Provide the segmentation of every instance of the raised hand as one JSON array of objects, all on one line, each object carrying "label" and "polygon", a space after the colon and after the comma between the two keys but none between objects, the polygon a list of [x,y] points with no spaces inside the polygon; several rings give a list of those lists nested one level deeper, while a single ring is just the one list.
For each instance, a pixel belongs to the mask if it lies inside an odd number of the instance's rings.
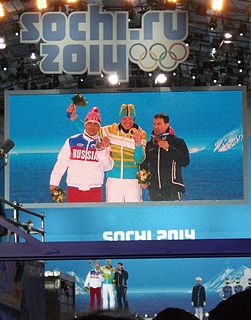
[{"label": "raised hand", "polygon": [[77,115],[77,109],[75,104],[70,104],[67,109],[66,112],[67,116],[71,121],[75,121],[76,120],[78,116]]}]

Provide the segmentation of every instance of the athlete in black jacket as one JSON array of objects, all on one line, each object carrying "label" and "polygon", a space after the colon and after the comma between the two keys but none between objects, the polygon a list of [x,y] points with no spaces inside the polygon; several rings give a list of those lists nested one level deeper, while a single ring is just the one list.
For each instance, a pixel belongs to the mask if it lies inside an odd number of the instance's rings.
[{"label": "athlete in black jacket", "polygon": [[[146,160],[141,164],[141,169],[145,169],[151,172],[152,175],[149,187],[150,199],[152,201],[164,201],[181,200],[184,192],[185,188],[182,176],[182,168],[188,165],[190,161],[188,149],[184,140],[175,136],[173,131],[169,126],[169,116],[161,113],[154,116],[154,122],[153,120],[154,129],[152,135],[152,139],[146,144]],[[145,184],[143,187],[147,187]]]},{"label": "athlete in black jacket", "polygon": [[119,262],[117,265],[117,269],[114,276],[114,281],[116,289],[117,295],[118,309],[128,309],[128,303],[126,294],[127,290],[127,288],[128,272],[123,268],[123,264]]}]

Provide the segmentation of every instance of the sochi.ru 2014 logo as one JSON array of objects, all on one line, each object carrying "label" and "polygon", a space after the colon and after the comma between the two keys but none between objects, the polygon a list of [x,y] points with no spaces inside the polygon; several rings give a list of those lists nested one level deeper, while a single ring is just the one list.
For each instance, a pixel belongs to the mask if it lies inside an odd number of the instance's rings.
[{"label": "sochi.ru 2014 logo", "polygon": [[138,64],[139,68],[148,72],[159,68],[164,71],[170,71],[175,69],[177,65],[187,59],[189,52],[183,40],[187,37],[188,27],[188,11],[148,11],[142,17],[142,28],[128,28],[128,12],[112,12],[104,11],[97,5],[88,5],[88,11],[80,12],[72,12],[68,16],[62,12],[47,12],[43,14],[36,12],[26,12],[21,15],[20,22],[22,29],[20,35],[20,43],[40,43],[40,53],[42,57],[40,68],[43,73],[55,73],[82,74],[86,71],[90,74],[112,73],[117,72],[120,82],[126,82],[129,78],[129,68],[128,61]]}]

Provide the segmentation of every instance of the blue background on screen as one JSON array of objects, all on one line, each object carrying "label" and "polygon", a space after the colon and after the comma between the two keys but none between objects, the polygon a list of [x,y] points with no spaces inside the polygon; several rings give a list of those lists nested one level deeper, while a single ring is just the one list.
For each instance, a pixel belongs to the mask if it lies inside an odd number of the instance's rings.
[{"label": "blue background on screen", "polygon": [[[170,124],[174,129],[176,135],[184,138],[189,148],[192,163],[184,169],[184,178],[186,186],[185,200],[240,200],[244,198],[243,177],[243,145],[242,140],[226,152],[213,152],[215,142],[221,139],[226,146],[231,145],[232,141],[242,134],[242,91],[235,91],[207,91],[173,92],[90,93],[84,95],[88,101],[88,107],[78,107],[79,118],[83,120],[90,107],[95,105],[99,107],[101,112],[103,125],[118,122],[118,115],[121,103],[133,103],[137,111],[136,122],[145,129],[149,138],[151,133],[153,115],[159,112],[167,112],[170,117]],[[9,97],[9,135],[16,143],[10,160],[10,198],[25,203],[45,203],[52,202],[48,191],[50,173],[56,161],[57,154],[66,139],[70,136],[79,132],[79,127],[66,117],[66,108],[71,102],[72,94],[36,94],[32,95],[14,95]],[[65,177],[62,177],[62,187],[65,188]]]}]

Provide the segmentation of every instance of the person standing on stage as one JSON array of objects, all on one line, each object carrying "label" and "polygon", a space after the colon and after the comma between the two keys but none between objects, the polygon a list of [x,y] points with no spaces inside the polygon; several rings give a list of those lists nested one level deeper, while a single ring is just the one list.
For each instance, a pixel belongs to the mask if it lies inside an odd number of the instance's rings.
[{"label": "person standing on stage", "polygon": [[62,177],[67,169],[67,186],[68,202],[102,202],[102,186],[104,179],[104,172],[112,169],[114,162],[110,155],[110,140],[104,136],[102,142],[98,134],[100,128],[101,120],[98,108],[94,106],[87,115],[84,121],[84,125],[85,129],[83,133],[72,136],[67,139],[58,156],[57,161],[52,171],[50,181],[50,189],[52,193],[59,185]]},{"label": "person standing on stage", "polygon": [[94,307],[95,297],[96,295],[97,303],[97,309],[101,309],[101,290],[103,278],[102,273],[100,269],[100,263],[101,262],[97,261],[94,268],[88,272],[84,285],[85,291],[90,290],[90,311],[94,311]]},{"label": "person standing on stage", "polygon": [[[101,271],[103,276],[102,295],[103,303],[103,309],[113,309],[115,308],[115,304],[114,285],[114,277],[115,269],[112,267],[110,258],[106,261],[106,265],[101,267]],[[109,305],[108,303],[109,300]]]},{"label": "person standing on stage", "polygon": [[128,273],[124,268],[122,263],[120,261],[117,265],[117,269],[114,276],[114,281],[116,289],[117,297],[118,309],[128,309],[127,292],[127,287]]},{"label": "person standing on stage", "polygon": [[192,293],[192,300],[191,304],[195,307],[195,313],[197,318],[201,320],[203,320],[203,308],[206,304],[206,296],[205,287],[201,285],[202,281],[202,278],[200,277],[196,277],[196,284],[193,288]]},{"label": "person standing on stage", "polygon": [[142,201],[142,191],[136,177],[140,165],[145,157],[146,133],[135,122],[136,112],[133,104],[122,104],[119,115],[120,120],[119,124],[115,123],[101,128],[101,136],[107,136],[110,140],[112,153],[112,157],[114,161],[113,169],[107,173],[106,194],[106,202],[137,202]]},{"label": "person standing on stage", "polygon": [[157,113],[153,119],[153,126],[152,139],[146,144],[146,158],[142,164],[140,169],[145,169],[146,171],[151,172],[150,184],[141,184],[142,188],[148,188],[149,190],[151,201],[170,201],[181,200],[185,189],[182,174],[182,167],[188,166],[190,162],[189,153],[187,146],[184,140],[176,136],[169,125],[169,116],[162,113]]},{"label": "person standing on stage", "polygon": [[[106,202],[138,202],[142,201],[142,191],[137,178],[137,173],[139,170],[139,166],[143,161],[145,157],[146,132],[135,123],[136,112],[133,104],[122,104],[119,115],[120,122],[105,126],[101,128],[99,133],[101,138],[108,137],[110,141],[112,154],[111,154],[114,164],[113,169],[107,172],[106,195]],[[67,110],[67,117],[73,121],[78,120],[76,124],[78,125],[80,120],[76,112],[76,107],[70,105]]]}]

